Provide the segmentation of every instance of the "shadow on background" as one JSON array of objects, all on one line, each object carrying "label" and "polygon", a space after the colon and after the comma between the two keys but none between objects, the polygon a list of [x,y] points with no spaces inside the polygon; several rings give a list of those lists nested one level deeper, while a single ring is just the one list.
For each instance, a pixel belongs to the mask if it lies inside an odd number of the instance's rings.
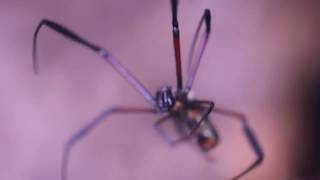
[{"label": "shadow on background", "polygon": [[320,54],[317,54],[318,56],[310,58],[312,62],[316,62],[316,64],[309,67],[304,70],[304,74],[298,78],[297,89],[297,112],[300,126],[296,132],[300,134],[301,138],[297,139],[297,145],[301,151],[297,155],[297,161],[296,161],[293,173],[296,177],[300,177],[302,179],[320,179],[320,68],[319,64],[320,60]]}]

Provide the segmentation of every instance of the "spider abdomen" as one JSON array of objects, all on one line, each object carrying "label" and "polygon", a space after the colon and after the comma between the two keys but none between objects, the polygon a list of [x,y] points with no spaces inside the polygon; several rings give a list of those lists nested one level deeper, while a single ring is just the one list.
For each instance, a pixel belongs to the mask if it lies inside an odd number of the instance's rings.
[{"label": "spider abdomen", "polygon": [[[198,145],[200,149],[204,151],[208,151],[213,148],[218,144],[219,139],[218,134],[216,130],[208,117],[206,117],[193,134],[193,139]],[[202,114],[204,110],[203,108],[196,108],[192,109],[187,109],[183,111],[180,112],[180,116],[177,117],[177,128],[182,136],[183,136],[191,132],[197,125],[201,119],[203,115]]]},{"label": "spider abdomen", "polygon": [[208,118],[207,120],[202,123],[197,131],[195,135],[196,141],[201,149],[204,151],[208,151],[213,148],[218,144],[219,139],[218,134],[209,120]]}]

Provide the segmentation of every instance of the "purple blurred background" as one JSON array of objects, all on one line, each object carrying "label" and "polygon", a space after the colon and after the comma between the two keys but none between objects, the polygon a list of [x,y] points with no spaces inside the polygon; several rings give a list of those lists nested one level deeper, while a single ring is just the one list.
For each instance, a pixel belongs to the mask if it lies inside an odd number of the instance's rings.
[{"label": "purple blurred background", "polygon": [[[39,55],[41,67],[40,76],[35,76],[32,72],[31,58],[33,33],[40,20],[45,17],[65,25],[86,38],[108,49],[153,92],[162,84],[175,85],[174,57],[171,33],[171,22],[169,0],[154,1],[106,0],[78,1],[73,0],[39,1],[1,0],[0,5],[0,52],[1,56],[0,77],[0,145],[0,180],[58,180],[59,176],[62,149],[63,145],[70,135],[104,109],[113,105],[124,105],[149,106],[142,97],[112,69],[95,54],[45,28],[41,32],[39,38]],[[265,163],[242,179],[252,180],[284,180],[316,175],[317,170],[306,173],[311,167],[304,170],[306,159],[314,159],[316,152],[311,152],[313,139],[309,137],[306,117],[303,110],[311,104],[303,98],[310,94],[305,88],[313,89],[314,82],[318,80],[320,56],[319,45],[319,3],[315,0],[237,0],[181,0],[179,10],[182,45],[182,54],[184,65],[194,31],[205,7],[213,10],[213,31],[193,88],[196,98],[214,100],[217,106],[230,108],[245,113],[262,144],[266,155]],[[209,154],[214,158],[214,163],[208,163],[198,151],[187,143],[174,149],[168,147],[153,131],[152,126],[157,117],[146,115],[133,116],[127,115],[114,117],[77,145],[73,152],[69,174],[70,179],[92,179],[96,180],[115,179],[127,180],[132,179],[217,180],[230,179],[249,164],[254,157],[245,140],[238,124],[218,116],[213,120],[222,136],[221,144]],[[311,94],[319,92],[310,90]]]}]

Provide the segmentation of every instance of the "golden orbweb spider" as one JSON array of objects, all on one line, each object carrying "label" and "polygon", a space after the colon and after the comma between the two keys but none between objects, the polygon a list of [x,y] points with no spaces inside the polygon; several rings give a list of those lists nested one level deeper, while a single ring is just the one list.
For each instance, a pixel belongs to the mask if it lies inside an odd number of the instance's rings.
[{"label": "golden orbweb spider", "polygon": [[[190,139],[195,141],[200,149],[205,153],[211,150],[218,144],[219,138],[217,131],[209,120],[209,116],[211,112],[223,115],[229,116],[233,119],[239,121],[245,137],[254,153],[257,158],[245,169],[232,178],[234,180],[238,179],[258,166],[263,161],[264,155],[261,147],[258,141],[250,127],[244,114],[222,108],[216,107],[213,101],[203,100],[196,100],[188,98],[188,94],[191,89],[203,54],[211,33],[211,13],[209,9],[205,9],[194,35],[188,59],[187,79],[183,84],[180,49],[180,35],[178,20],[177,16],[178,0],[171,0],[172,26],[173,43],[175,55],[177,86],[174,92],[170,86],[164,86],[158,89],[154,96],[145,88],[143,84],[139,81],[105,48],[96,45],[88,41],[62,25],[53,21],[47,19],[43,19],[36,28],[33,38],[33,68],[36,75],[39,71],[39,66],[37,58],[37,39],[40,28],[45,26],[62,35],[66,38],[75,42],[83,45],[99,55],[102,59],[108,63],[135,89],[150,103],[151,108],[131,107],[114,107],[108,108],[89,122],[70,137],[66,142],[63,149],[61,172],[61,180],[67,180],[67,176],[68,164],[72,148],[89,133],[113,114],[148,113],[162,115],[162,117],[154,123],[154,128],[159,134],[169,145],[173,146]],[[179,135],[179,138],[172,140],[159,128],[162,123],[168,121],[172,121]]]}]

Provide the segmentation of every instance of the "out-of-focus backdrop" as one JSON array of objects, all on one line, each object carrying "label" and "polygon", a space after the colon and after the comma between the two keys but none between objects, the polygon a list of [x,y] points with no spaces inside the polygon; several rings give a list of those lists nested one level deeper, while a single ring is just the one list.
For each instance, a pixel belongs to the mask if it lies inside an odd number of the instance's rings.
[{"label": "out-of-focus backdrop", "polygon": [[[61,0],[51,1],[47,0],[37,1],[0,0],[0,176],[1,180],[59,180],[62,147],[71,134],[104,109],[114,105],[131,105],[147,107],[146,101],[112,69],[95,54],[81,46],[67,40],[47,28],[42,29],[39,36],[39,55],[41,70],[39,77],[32,73],[31,57],[33,32],[41,19],[45,17],[65,25],[93,42],[105,47],[112,53],[153,92],[163,84],[175,86],[174,58],[171,31],[170,0],[153,1],[141,0],[93,0],[89,1]],[[214,100],[217,106],[230,108],[246,114],[263,147],[266,156],[263,164],[242,179],[252,180],[270,180],[315,179],[319,170],[319,143],[317,131],[319,127],[319,79],[320,45],[319,37],[320,27],[319,4],[317,0],[184,0],[180,1],[179,11],[182,45],[182,54],[184,66],[194,31],[205,7],[213,11],[212,35],[203,58],[193,89],[195,96],[201,99]],[[196,149],[186,143],[173,149],[168,147],[152,129],[152,124],[158,117],[147,115],[127,115],[113,117],[75,147],[71,159],[69,179],[91,179],[98,180],[113,179],[130,180],[135,179],[210,180],[215,179],[219,180],[230,179],[249,164],[255,157],[244,138],[239,124],[226,118],[213,115],[212,120],[221,135],[221,144],[209,154],[214,158],[210,164]]]}]

